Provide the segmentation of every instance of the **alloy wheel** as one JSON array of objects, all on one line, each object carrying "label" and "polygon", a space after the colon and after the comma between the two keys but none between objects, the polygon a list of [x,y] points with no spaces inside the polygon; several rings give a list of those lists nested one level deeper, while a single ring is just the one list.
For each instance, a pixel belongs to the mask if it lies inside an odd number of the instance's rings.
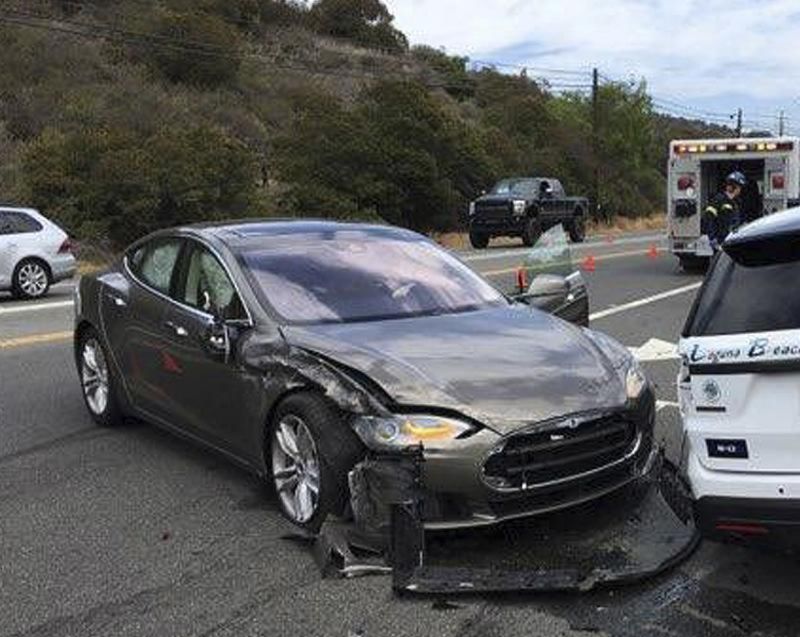
[{"label": "alloy wheel", "polygon": [[97,416],[103,415],[108,406],[109,388],[108,369],[104,353],[98,341],[91,337],[84,343],[81,355],[81,377],[84,394],[89,409]]},{"label": "alloy wheel", "polygon": [[319,507],[320,485],[320,464],[316,445],[308,427],[300,417],[288,413],[279,422],[273,431],[272,458],[272,470],[275,487],[283,508],[292,521],[301,524],[308,522],[314,515]]},{"label": "alloy wheel", "polygon": [[48,283],[48,276],[44,267],[39,263],[31,261],[23,264],[20,269],[17,276],[17,284],[21,291],[27,296],[33,298],[43,295],[47,289]]}]

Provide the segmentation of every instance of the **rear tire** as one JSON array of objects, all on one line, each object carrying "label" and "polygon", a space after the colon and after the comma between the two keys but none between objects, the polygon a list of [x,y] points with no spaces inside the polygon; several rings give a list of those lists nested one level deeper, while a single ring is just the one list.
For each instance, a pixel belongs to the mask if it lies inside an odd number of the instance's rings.
[{"label": "rear tire", "polygon": [[275,412],[269,432],[268,458],[273,485],[281,511],[286,518],[294,524],[311,532],[317,532],[329,514],[342,515],[346,510],[349,500],[348,474],[365,452],[360,440],[349,426],[340,410],[322,395],[312,392],[301,392],[289,396],[280,403]]},{"label": "rear tire", "polygon": [[121,424],[124,420],[124,415],[116,394],[117,385],[112,371],[110,367],[108,354],[97,332],[92,328],[86,328],[80,336],[77,352],[77,362],[83,397],[90,415],[97,424],[103,427],[112,427]]},{"label": "rear tire", "polygon": [[470,229],[469,235],[470,243],[474,249],[484,249],[488,246],[490,238],[488,234],[481,232],[477,230]]},{"label": "rear tire", "polygon": [[582,243],[585,238],[585,217],[582,211],[577,210],[574,214],[571,220],[570,220],[566,229],[569,235],[570,239],[573,243]]},{"label": "rear tire", "polygon": [[535,216],[527,220],[525,228],[522,235],[523,244],[527,247],[532,247],[535,245],[542,233],[540,222]]},{"label": "rear tire", "polygon": [[46,264],[39,259],[29,258],[22,261],[17,265],[14,271],[12,281],[12,292],[16,298],[33,299],[43,298],[48,292],[50,285],[50,273]]},{"label": "rear tire", "polygon": [[708,268],[710,261],[710,259],[706,257],[700,257],[692,255],[683,255],[678,257],[681,268],[683,272],[691,274],[700,274],[705,273]]}]

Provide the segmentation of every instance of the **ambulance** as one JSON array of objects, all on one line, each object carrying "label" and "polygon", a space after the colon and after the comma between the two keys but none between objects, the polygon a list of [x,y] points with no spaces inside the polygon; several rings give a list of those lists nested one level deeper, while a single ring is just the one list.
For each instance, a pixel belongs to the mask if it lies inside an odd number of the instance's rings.
[{"label": "ambulance", "polygon": [[685,269],[693,269],[707,264],[712,251],[708,237],[701,233],[701,215],[713,196],[722,190],[726,176],[735,171],[741,171],[748,179],[748,185],[743,191],[741,201],[743,220],[752,220],[800,204],[800,139],[789,137],[773,138],[748,138],[689,140],[678,140],[671,142],[669,151],[667,200],[668,222],[668,241],[671,252],[676,255]]}]

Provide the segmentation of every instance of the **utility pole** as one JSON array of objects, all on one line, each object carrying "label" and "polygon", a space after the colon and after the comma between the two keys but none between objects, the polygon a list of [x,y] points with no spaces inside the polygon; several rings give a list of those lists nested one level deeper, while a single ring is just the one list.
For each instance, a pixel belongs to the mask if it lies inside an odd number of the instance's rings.
[{"label": "utility pole", "polygon": [[599,160],[599,71],[594,67],[592,75],[592,143],[593,165],[592,204],[594,211],[594,219],[600,218],[600,208],[599,193],[600,187]]},{"label": "utility pole", "polygon": [[742,136],[742,124],[743,112],[740,107],[737,112],[737,117],[736,136],[741,139]]},{"label": "utility pole", "polygon": [[781,110],[780,112],[779,121],[779,137],[783,137],[784,136],[785,128],[785,111]]}]

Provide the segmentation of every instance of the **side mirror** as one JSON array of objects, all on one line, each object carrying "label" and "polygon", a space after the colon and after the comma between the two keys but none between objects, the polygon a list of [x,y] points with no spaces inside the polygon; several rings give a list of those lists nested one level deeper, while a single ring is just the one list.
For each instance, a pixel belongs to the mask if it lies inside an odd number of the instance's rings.
[{"label": "side mirror", "polygon": [[551,298],[556,297],[565,299],[571,289],[568,280],[563,276],[555,274],[538,274],[532,281],[526,294],[533,298]]},{"label": "side mirror", "polygon": [[211,354],[222,357],[227,361],[229,359],[231,351],[231,337],[228,326],[220,318],[214,318],[207,326],[204,336],[204,340],[207,351]]}]

